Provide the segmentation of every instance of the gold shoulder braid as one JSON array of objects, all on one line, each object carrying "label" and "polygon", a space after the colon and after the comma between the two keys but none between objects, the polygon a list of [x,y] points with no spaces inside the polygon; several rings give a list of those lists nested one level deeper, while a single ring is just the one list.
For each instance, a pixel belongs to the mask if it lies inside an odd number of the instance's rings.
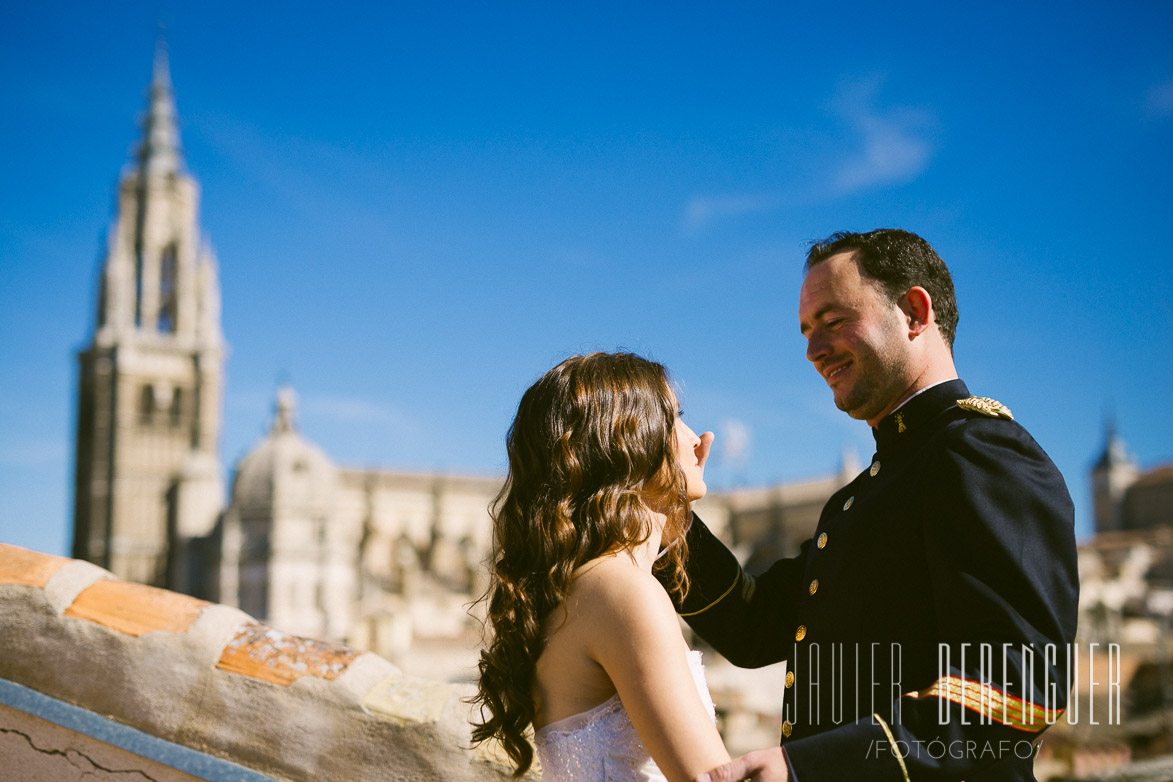
[{"label": "gold shoulder braid", "polygon": [[742,574],[742,583],[741,594],[743,601],[748,602],[752,601],[756,588],[756,579],[743,571]]},{"label": "gold shoulder braid", "polygon": [[969,410],[991,417],[1013,420],[1013,416],[1009,408],[996,400],[986,397],[971,397],[957,400],[956,404],[962,409]]}]

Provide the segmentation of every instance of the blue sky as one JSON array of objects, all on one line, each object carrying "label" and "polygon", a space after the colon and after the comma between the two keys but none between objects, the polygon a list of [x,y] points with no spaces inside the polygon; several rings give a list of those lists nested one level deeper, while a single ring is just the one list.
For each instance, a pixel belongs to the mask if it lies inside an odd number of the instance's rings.
[{"label": "blue sky", "polygon": [[228,361],[221,454],[228,470],[265,431],[277,383],[288,380],[300,395],[300,429],[342,465],[496,474],[504,471],[503,437],[520,394],[543,371],[571,352],[624,347],[666,362],[679,381],[689,424],[719,432],[709,481],[718,488],[799,480],[837,470],[844,448],[871,455],[871,432],[833,407],[830,393],[805,360],[795,312],[805,243],[840,229],[907,228],[927,237],[954,271],[961,313],[955,358],[972,392],[1004,401],[1054,457],[1072,489],[1081,533],[1091,528],[1087,469],[1101,447],[1107,410],[1143,467],[1173,462],[1170,225],[1173,199],[1173,5],[1164,2],[997,4],[596,3],[574,10],[547,4],[6,3],[0,13],[0,540],[58,554],[69,549],[77,349],[90,337],[103,232],[113,217],[114,185],[138,138],[158,19],[164,18],[187,165],[202,186],[202,226],[219,255]]}]

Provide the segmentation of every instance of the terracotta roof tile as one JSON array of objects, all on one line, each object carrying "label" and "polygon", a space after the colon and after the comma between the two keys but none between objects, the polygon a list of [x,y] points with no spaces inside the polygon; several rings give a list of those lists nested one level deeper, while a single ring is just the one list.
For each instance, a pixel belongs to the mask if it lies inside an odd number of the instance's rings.
[{"label": "terracotta roof tile", "polygon": [[70,560],[62,557],[53,556],[6,544],[0,543],[0,585],[18,585],[44,588],[52,576]]},{"label": "terracotta roof tile", "polygon": [[152,631],[185,633],[210,603],[173,592],[140,584],[103,578],[82,591],[64,613],[65,616],[88,620],[130,635],[139,636]]},{"label": "terracotta roof tile", "polygon": [[361,652],[345,646],[290,635],[261,624],[248,624],[241,627],[234,638],[225,648],[217,665],[220,669],[249,676],[285,686],[303,676],[313,676],[329,680],[336,679]]}]

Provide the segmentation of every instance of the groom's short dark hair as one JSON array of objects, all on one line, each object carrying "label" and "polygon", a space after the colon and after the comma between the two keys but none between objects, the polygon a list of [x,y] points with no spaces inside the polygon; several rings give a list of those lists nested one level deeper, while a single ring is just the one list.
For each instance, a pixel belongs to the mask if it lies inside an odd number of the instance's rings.
[{"label": "groom's short dark hair", "polygon": [[822,240],[812,242],[807,254],[804,270],[808,271],[816,265],[837,254],[852,252],[864,274],[877,282],[892,301],[897,301],[913,286],[923,287],[930,296],[938,327],[947,346],[952,350],[959,315],[952,277],[945,263],[927,242],[916,234],[899,229],[878,229],[865,233],[837,232]]}]

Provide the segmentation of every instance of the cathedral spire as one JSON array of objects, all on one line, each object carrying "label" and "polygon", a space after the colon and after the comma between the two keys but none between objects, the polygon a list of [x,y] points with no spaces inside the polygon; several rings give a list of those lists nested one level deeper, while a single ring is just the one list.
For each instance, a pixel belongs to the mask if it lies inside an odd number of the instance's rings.
[{"label": "cathedral spire", "polygon": [[143,130],[143,139],[138,150],[138,159],[142,172],[147,176],[174,174],[180,170],[182,164],[179,135],[176,123],[176,111],[172,90],[166,44],[161,36],[156,46],[152,81],[150,87],[148,111]]},{"label": "cathedral spire", "polygon": [[199,187],[182,162],[166,47],[160,39],[156,47],[148,105],[136,158],[123,171],[118,183],[116,216],[108,235],[97,322],[91,344],[81,351],[74,536],[74,555],[100,564],[123,578],[186,589],[188,542],[209,533],[224,502],[218,455],[224,346],[220,326],[220,299],[215,257],[199,226]]},{"label": "cathedral spire", "polygon": [[1096,463],[1096,469],[1109,469],[1122,466],[1135,466],[1134,461],[1117,429],[1114,411],[1110,408],[1105,412],[1104,423],[1105,443],[1103,452]]},{"label": "cathedral spire", "polygon": [[287,386],[283,386],[278,390],[275,405],[275,412],[270,431],[273,434],[295,430],[297,397],[293,389]]},{"label": "cathedral spire", "polygon": [[1124,500],[1129,488],[1140,476],[1139,468],[1118,432],[1114,412],[1109,409],[1104,416],[1105,442],[1103,452],[1091,469],[1094,521],[1096,533],[1128,528]]}]

